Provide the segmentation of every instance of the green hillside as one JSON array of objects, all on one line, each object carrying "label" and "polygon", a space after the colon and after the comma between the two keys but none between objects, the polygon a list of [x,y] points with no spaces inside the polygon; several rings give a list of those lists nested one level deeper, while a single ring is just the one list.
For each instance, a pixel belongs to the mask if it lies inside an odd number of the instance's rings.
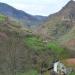
[{"label": "green hillside", "polygon": [[[6,16],[2,14],[0,14],[0,75],[39,75],[41,74],[41,70],[47,70],[52,65],[53,61],[58,60],[63,60],[75,57],[75,9],[75,3],[74,1],[70,1],[63,9],[56,13],[49,16],[46,22],[43,23],[43,24],[36,28],[30,29],[29,28],[24,26],[25,22],[24,25],[21,20],[21,22],[17,20],[14,18]],[[49,75],[49,71],[47,71],[45,75]],[[74,71],[71,75],[73,74],[74,75]]]},{"label": "green hillside", "polygon": [[69,1],[60,11],[56,13],[49,16],[47,21],[44,23],[39,27],[37,29],[35,33],[36,34],[40,36],[44,39],[48,40],[49,41],[57,41],[59,45],[60,44],[65,47],[66,47],[70,50],[75,50],[75,9],[74,11],[75,7],[75,1]]},{"label": "green hillside", "polygon": [[[0,23],[0,74],[3,75],[27,75],[31,74],[34,75],[38,75],[40,73],[41,69],[42,68],[46,69],[49,68],[50,63],[56,58],[57,60],[58,58],[61,59],[68,58],[68,55],[65,55],[66,54],[65,49],[66,48],[61,47],[61,46],[54,42],[44,42],[44,40],[37,35],[37,36],[33,34],[32,34],[31,30],[24,28],[22,28],[20,24],[18,22],[10,20],[9,17],[3,16],[5,15],[0,15],[1,20]],[[64,56],[62,57],[63,54]],[[59,50],[60,48],[60,52]]]}]

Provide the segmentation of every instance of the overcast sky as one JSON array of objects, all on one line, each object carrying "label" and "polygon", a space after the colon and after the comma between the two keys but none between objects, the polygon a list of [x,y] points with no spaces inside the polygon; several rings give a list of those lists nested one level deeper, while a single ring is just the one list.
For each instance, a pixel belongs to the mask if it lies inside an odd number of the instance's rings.
[{"label": "overcast sky", "polygon": [[43,15],[44,16],[49,15],[58,11],[69,1],[71,0],[0,0],[0,2],[6,3],[9,4],[14,7],[20,10],[22,10],[30,14],[35,15]]}]

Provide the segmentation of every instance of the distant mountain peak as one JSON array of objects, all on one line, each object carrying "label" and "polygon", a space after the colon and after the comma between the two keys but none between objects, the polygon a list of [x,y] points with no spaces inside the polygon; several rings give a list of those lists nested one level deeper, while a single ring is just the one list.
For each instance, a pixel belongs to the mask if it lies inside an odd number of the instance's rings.
[{"label": "distant mountain peak", "polygon": [[67,6],[71,6],[70,5],[72,6],[75,5],[75,1],[74,0],[70,0],[67,4]]},{"label": "distant mountain peak", "polygon": [[[37,32],[39,32],[39,35],[42,35],[46,38],[52,37],[50,39],[53,37],[54,38],[58,38],[64,35],[70,31],[73,27],[74,25],[75,27],[75,1],[74,0],[70,0],[61,10],[49,16],[47,21],[43,24],[42,25],[42,26],[37,29]],[[40,32],[38,31],[41,30]]]},{"label": "distant mountain peak", "polygon": [[67,3],[74,3],[75,1],[73,0],[71,0]]},{"label": "distant mountain peak", "polygon": [[71,13],[75,14],[75,1],[74,0],[70,0],[59,12],[57,12],[58,15],[62,15],[66,16],[70,14]]},{"label": "distant mountain peak", "polygon": [[72,2],[75,0],[70,0]]}]

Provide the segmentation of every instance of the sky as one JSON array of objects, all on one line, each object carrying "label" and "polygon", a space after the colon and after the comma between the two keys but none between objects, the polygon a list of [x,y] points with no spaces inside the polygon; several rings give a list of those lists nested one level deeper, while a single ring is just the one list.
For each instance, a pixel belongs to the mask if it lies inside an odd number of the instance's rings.
[{"label": "sky", "polygon": [[20,10],[22,10],[30,14],[34,15],[38,15],[47,16],[51,14],[55,13],[61,9],[68,1],[71,1],[69,0],[0,0],[0,2],[6,3]]}]

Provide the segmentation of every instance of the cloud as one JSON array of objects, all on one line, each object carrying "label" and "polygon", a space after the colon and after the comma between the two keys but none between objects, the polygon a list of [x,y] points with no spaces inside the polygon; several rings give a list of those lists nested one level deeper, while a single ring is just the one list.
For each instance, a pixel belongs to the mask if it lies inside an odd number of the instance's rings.
[{"label": "cloud", "polygon": [[37,5],[39,4],[35,5],[37,4],[32,5],[34,4],[29,5],[31,4],[23,4],[19,3],[21,4],[12,4],[12,5],[20,10],[24,10],[25,11],[28,13],[30,13],[34,15],[34,14],[39,15],[37,14],[44,15],[48,12],[48,7],[44,5],[39,5],[41,4]]},{"label": "cloud", "polygon": [[0,0],[3,2],[7,3],[20,10],[23,10],[27,12],[28,13],[30,13],[36,15],[48,15],[58,11],[70,0],[65,0],[67,1],[63,0],[10,0],[12,1],[8,0]]}]

